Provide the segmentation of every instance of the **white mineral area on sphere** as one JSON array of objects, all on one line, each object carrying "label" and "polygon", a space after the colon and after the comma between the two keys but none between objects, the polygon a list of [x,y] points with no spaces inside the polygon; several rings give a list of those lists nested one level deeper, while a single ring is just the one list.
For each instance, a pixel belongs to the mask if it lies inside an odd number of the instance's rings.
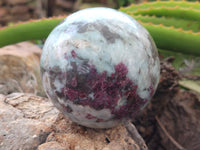
[{"label": "white mineral area on sphere", "polygon": [[[65,99],[58,96],[55,92],[62,93],[66,86],[67,82],[67,77],[64,76],[61,81],[60,76],[53,75],[50,76],[49,70],[60,70],[57,72],[62,72],[68,74],[74,67],[72,61],[77,64],[76,69],[83,74],[89,73],[89,69],[82,66],[84,60],[93,65],[99,74],[106,72],[106,76],[110,76],[116,71],[115,66],[121,63],[125,65],[128,71],[126,77],[132,81],[138,87],[136,92],[140,99],[149,101],[157,88],[160,72],[160,64],[156,47],[151,37],[145,28],[141,25],[133,18],[123,13],[113,9],[107,8],[89,8],[77,12],[69,16],[52,31],[46,41],[42,52],[41,61],[41,65],[43,85],[46,92],[49,97],[60,110],[74,121],[85,126],[92,127],[103,128],[112,127],[118,124],[121,120],[115,118],[115,114],[112,114],[110,109],[106,108],[97,111],[89,106],[75,104],[74,102]],[[125,105],[127,101],[125,96],[121,96],[118,101],[116,108]],[[62,110],[63,105],[66,107],[70,106],[71,113]],[[94,91],[87,95],[92,99],[94,98]],[[87,109],[91,115],[91,117],[83,118],[88,114]],[[97,117],[100,120],[107,119],[104,121],[98,121],[93,118]],[[148,103],[146,103],[139,109],[141,109]],[[61,104],[57,104],[58,101]]]}]

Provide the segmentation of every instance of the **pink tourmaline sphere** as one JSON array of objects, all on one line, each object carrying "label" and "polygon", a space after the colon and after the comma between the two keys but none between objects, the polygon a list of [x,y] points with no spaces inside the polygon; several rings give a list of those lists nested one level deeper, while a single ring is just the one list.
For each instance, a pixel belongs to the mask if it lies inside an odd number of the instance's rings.
[{"label": "pink tourmaline sphere", "polygon": [[129,16],[121,12],[108,8],[91,8],[76,12],[68,17],[51,32],[45,43],[41,58],[41,75],[44,88],[48,96],[54,104],[64,115],[69,117],[72,121],[87,127],[96,128],[110,128],[116,126],[122,121],[134,118],[137,113],[145,106],[152,97],[155,92],[159,80],[160,66],[157,50],[155,45],[151,37],[145,28],[141,26],[138,22]]}]

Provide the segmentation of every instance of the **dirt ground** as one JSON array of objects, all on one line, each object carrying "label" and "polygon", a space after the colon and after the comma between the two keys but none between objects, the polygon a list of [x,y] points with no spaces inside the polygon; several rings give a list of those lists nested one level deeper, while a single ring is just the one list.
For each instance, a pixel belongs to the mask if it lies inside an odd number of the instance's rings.
[{"label": "dirt ground", "polygon": [[200,132],[200,100],[199,96],[195,93],[191,91],[187,91],[182,89],[178,86],[178,81],[180,78],[178,73],[171,64],[171,57],[165,61],[161,62],[161,77],[159,85],[156,93],[148,106],[144,110],[141,114],[137,116],[133,123],[135,124],[138,130],[143,137],[146,143],[150,150],[199,150],[200,148],[200,138],[199,140]]}]

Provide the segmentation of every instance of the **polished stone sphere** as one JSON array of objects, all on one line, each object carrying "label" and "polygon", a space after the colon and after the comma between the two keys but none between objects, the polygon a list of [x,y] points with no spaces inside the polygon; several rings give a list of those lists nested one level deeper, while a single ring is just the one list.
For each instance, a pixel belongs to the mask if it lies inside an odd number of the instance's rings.
[{"label": "polished stone sphere", "polygon": [[113,9],[107,8],[91,8],[79,11],[69,16],[65,19],[51,32],[46,41],[42,52],[41,61],[41,74],[43,86],[47,95],[61,112],[75,122],[81,125],[93,128],[111,128],[126,120],[133,119],[138,112],[147,104],[154,94],[158,84],[160,71],[160,66],[157,49],[151,37],[145,28],[141,25],[133,18],[123,13]]}]

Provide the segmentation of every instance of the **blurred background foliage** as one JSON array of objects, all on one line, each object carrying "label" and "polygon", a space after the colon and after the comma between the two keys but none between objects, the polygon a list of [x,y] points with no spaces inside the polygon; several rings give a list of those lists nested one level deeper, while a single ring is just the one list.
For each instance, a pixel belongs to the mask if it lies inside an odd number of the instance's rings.
[{"label": "blurred background foliage", "polygon": [[[108,7],[117,9],[121,7],[125,7],[131,5],[129,4],[134,3],[136,4],[144,2],[145,0],[0,0],[0,26],[4,26],[9,24],[9,23],[21,21],[25,21],[31,19],[36,19],[44,17],[48,17],[62,15],[66,15],[74,12],[78,10],[90,7]],[[154,0],[147,0],[149,1],[156,1]],[[196,1],[194,0],[188,0],[191,1]]]}]

